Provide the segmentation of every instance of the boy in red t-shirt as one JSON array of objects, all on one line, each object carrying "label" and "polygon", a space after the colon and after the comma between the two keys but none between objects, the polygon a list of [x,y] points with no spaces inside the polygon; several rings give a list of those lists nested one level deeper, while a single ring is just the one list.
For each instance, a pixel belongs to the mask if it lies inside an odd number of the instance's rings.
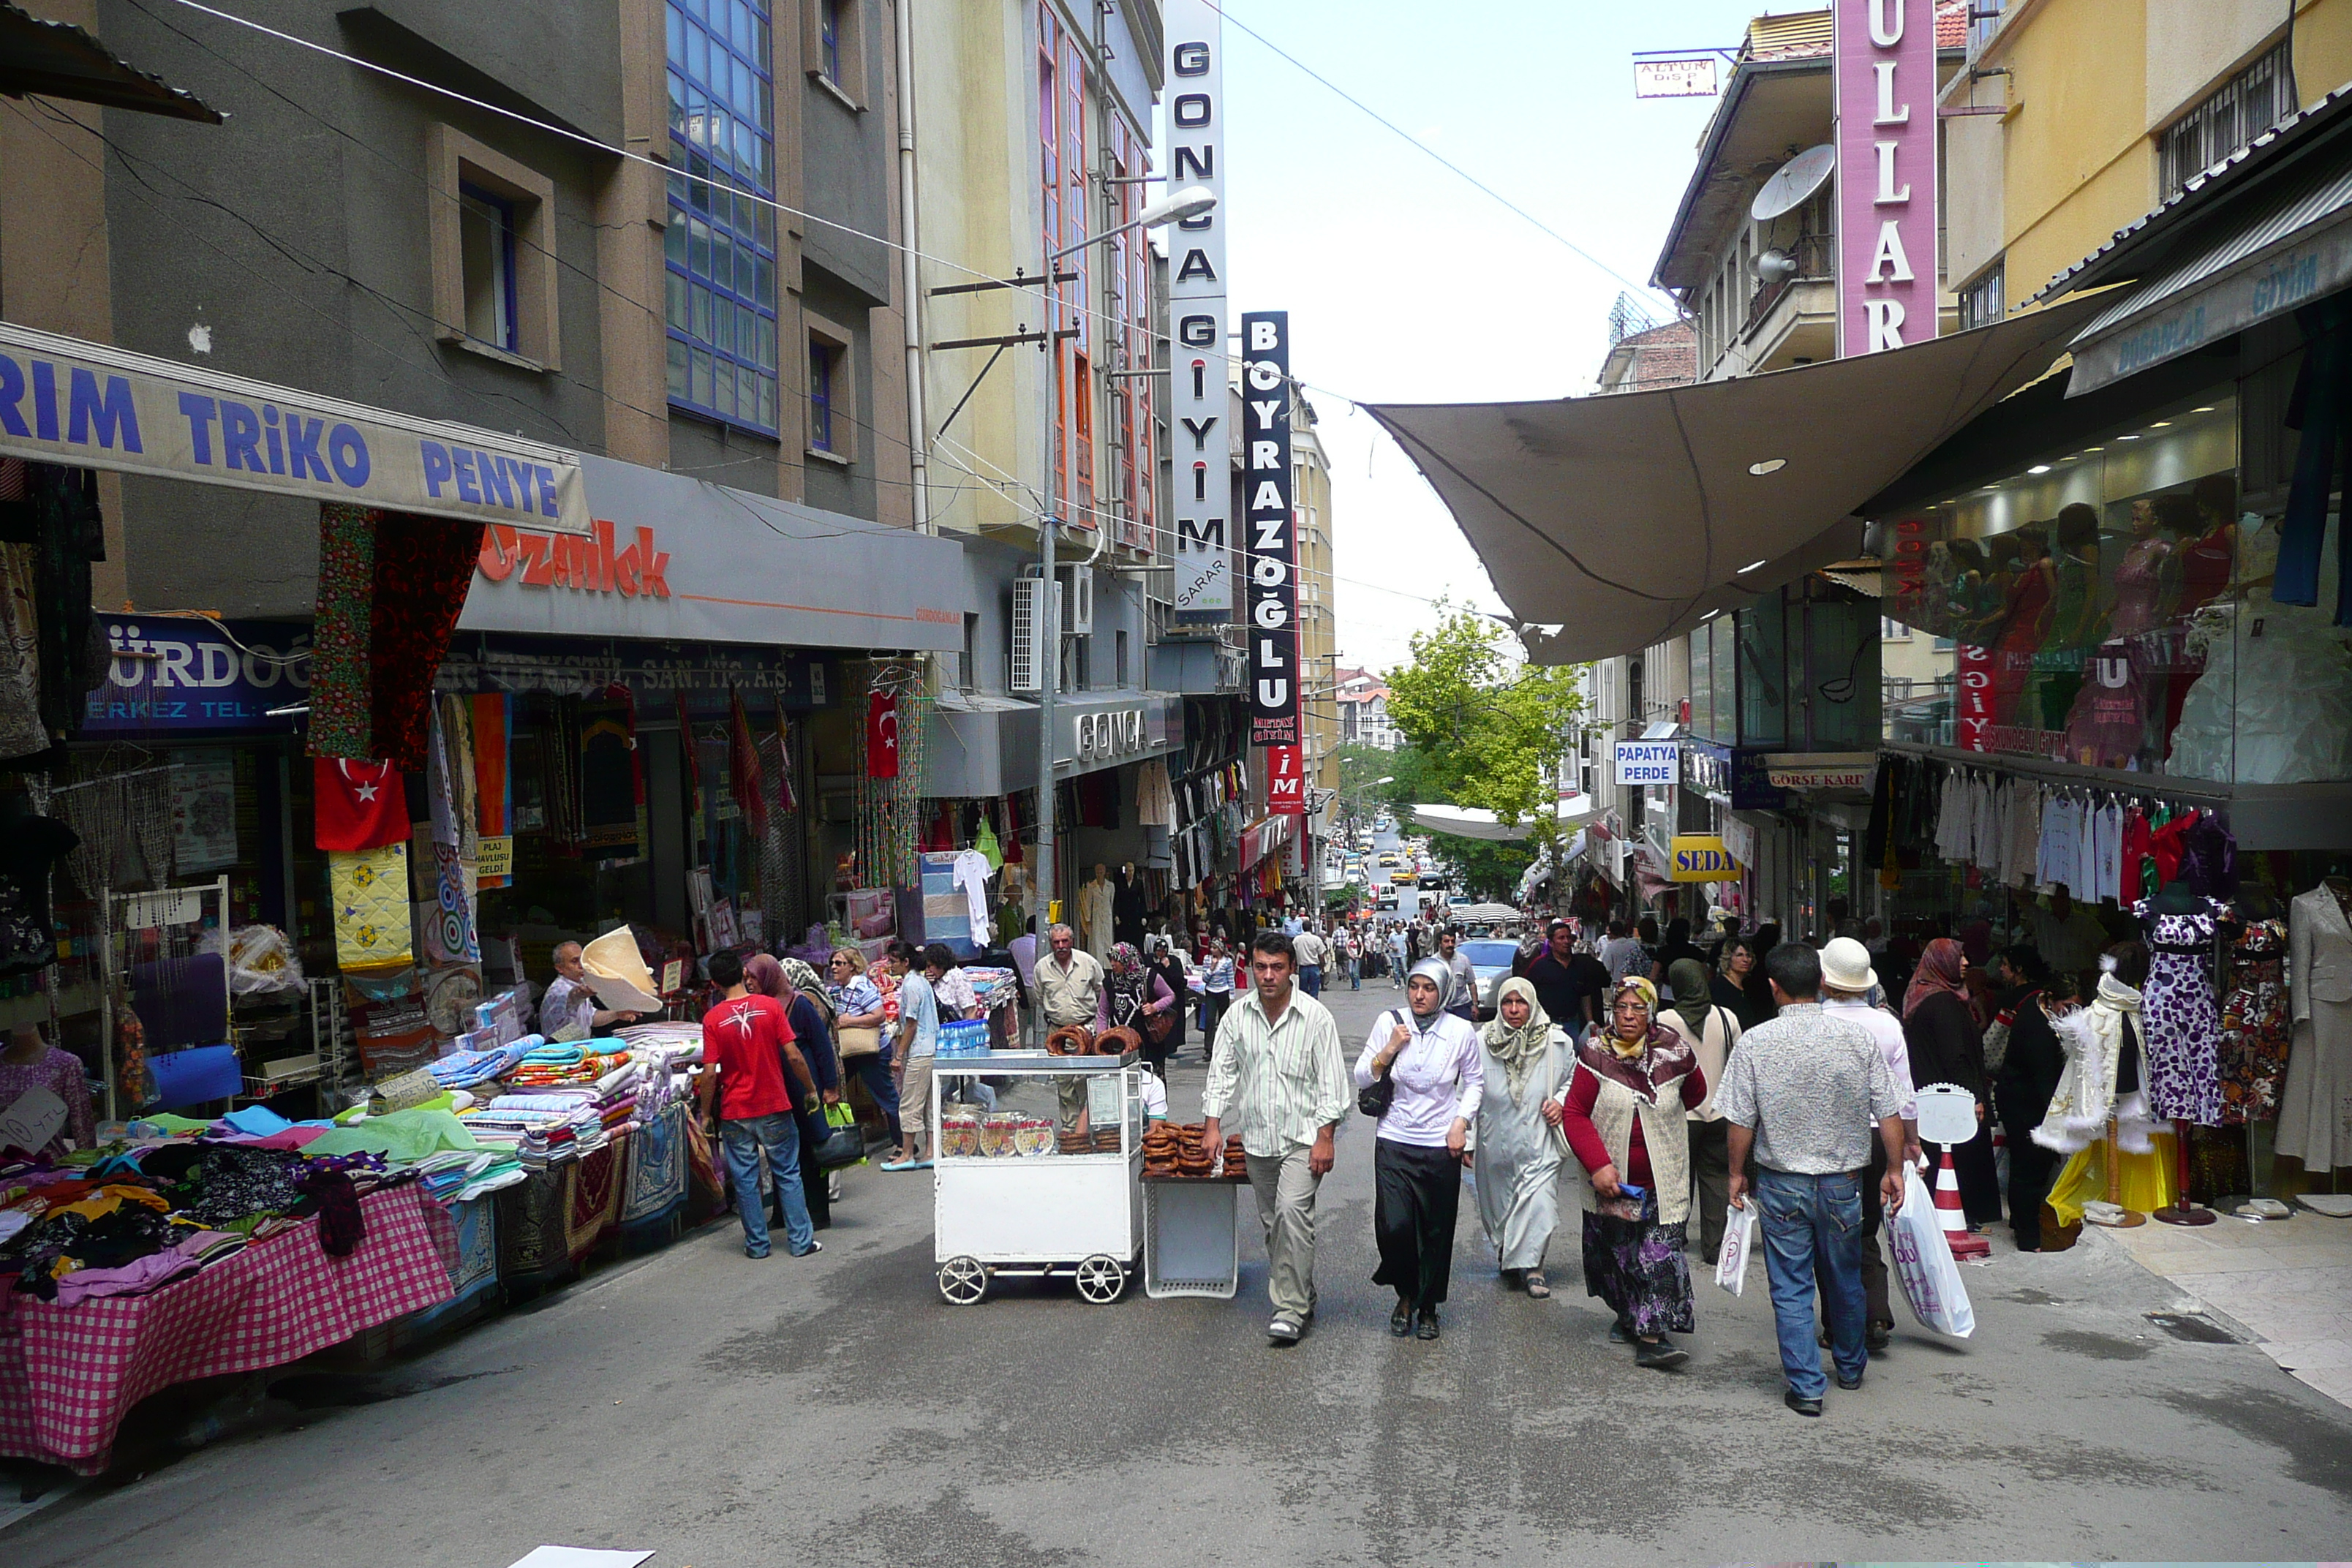
[{"label": "boy in red t-shirt", "polygon": [[724,999],[703,1018],[703,1071],[698,1087],[698,1110],[707,1121],[716,1100],[723,1153],[745,1235],[745,1255],[757,1259],[771,1256],[768,1217],[760,1196],[760,1154],[764,1149],[790,1254],[798,1257],[819,1251],[803,1186],[793,1089],[787,1084],[787,1070],[804,1104],[814,1107],[819,1099],[813,1074],[798,1048],[783,1006],[773,998],[749,993],[740,955],[722,950],[705,961],[710,980],[724,990]]}]

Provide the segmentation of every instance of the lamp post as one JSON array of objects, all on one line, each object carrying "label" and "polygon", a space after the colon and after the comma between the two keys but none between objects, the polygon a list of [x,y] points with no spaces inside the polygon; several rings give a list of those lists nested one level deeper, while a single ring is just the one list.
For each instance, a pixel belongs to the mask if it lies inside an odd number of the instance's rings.
[{"label": "lamp post", "polygon": [[1066,256],[1126,233],[1156,227],[1197,216],[1215,207],[1217,197],[1209,188],[1194,184],[1168,194],[1129,223],[1077,241],[1046,256],[1038,279],[1045,350],[1051,359],[1044,379],[1045,398],[1041,427],[1043,503],[1039,510],[1041,575],[1038,639],[1039,700],[1036,885],[1034,891],[1034,923],[1041,953],[1050,924],[1055,884],[1054,846],[1056,775],[1055,713],[1058,670],[1060,623],[1055,590],[1058,496],[1054,475],[1054,413],[1055,367],[1058,363],[1051,290],[1055,264]]}]

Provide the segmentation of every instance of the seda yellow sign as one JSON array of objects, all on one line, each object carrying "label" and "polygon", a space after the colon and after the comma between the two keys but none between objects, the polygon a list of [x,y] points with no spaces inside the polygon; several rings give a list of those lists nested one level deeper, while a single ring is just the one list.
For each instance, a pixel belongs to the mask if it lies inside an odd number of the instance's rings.
[{"label": "seda yellow sign", "polygon": [[1669,844],[1670,879],[1675,882],[1708,882],[1733,879],[1740,875],[1740,868],[1719,836],[1675,835]]}]

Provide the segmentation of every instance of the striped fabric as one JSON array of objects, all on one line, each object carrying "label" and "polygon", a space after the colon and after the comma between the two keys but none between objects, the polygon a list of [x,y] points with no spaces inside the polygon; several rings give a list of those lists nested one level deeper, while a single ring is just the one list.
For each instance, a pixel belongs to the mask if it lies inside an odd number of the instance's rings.
[{"label": "striped fabric", "polygon": [[1255,987],[1240,991],[1220,1024],[1202,1104],[1204,1117],[1219,1120],[1228,1136],[1238,1136],[1249,1155],[1277,1158],[1294,1148],[1312,1144],[1321,1129],[1343,1119],[1356,1098],[1333,1017],[1319,1002],[1296,988],[1278,1019],[1269,1021]]}]

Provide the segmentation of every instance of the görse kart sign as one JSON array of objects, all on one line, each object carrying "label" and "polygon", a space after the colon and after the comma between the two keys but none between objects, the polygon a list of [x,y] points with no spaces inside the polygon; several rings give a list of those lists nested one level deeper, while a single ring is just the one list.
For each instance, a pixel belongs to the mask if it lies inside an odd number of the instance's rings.
[{"label": "g\u00f6rse kart sign", "polygon": [[409,417],[0,321],[0,454],[65,465],[149,475],[402,511],[573,534],[589,531],[588,507],[578,457],[567,451],[467,426]]}]

